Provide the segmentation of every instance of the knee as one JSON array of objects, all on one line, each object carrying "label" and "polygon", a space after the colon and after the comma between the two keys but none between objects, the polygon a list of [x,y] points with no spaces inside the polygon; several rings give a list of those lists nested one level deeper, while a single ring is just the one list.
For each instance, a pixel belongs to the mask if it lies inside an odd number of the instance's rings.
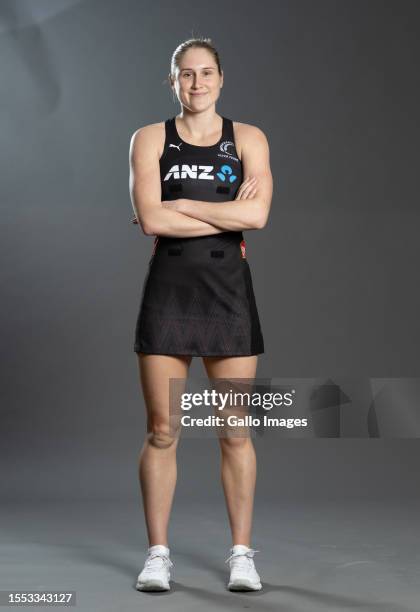
[{"label": "knee", "polygon": [[147,437],[149,444],[156,448],[163,449],[169,449],[175,444],[176,438],[175,432],[170,432],[168,428],[155,428],[148,432]]},{"label": "knee", "polygon": [[233,435],[227,435],[226,437],[222,437],[219,439],[221,450],[224,452],[235,452],[235,451],[239,452],[243,450],[249,446],[251,442],[249,435],[241,437]]}]

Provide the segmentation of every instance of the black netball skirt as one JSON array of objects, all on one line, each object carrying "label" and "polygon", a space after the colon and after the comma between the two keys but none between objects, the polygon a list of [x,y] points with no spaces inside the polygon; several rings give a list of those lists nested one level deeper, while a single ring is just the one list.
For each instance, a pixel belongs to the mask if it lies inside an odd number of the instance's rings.
[{"label": "black netball skirt", "polygon": [[153,354],[204,356],[242,356],[264,353],[264,343],[253,288],[250,268],[246,257],[245,242],[241,232],[227,232],[212,236],[186,238],[156,237],[153,251],[143,286],[135,333],[134,351]]}]

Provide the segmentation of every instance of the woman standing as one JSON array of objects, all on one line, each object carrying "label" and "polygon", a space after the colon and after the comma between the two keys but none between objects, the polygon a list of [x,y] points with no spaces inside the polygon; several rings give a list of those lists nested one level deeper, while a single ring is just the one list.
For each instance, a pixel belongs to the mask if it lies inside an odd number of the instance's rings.
[{"label": "woman standing", "polygon": [[[261,229],[267,222],[272,196],[272,180],[267,139],[261,130],[251,125],[235,122],[216,113],[216,104],[223,86],[223,73],[217,51],[209,39],[190,39],[177,47],[172,56],[170,82],[181,106],[180,114],[164,122],[143,126],[133,134],[130,147],[130,191],[136,219],[145,234],[156,236],[143,291],[135,334],[134,349],[138,356],[140,378],[147,410],[147,435],[140,454],[139,475],[149,542],[148,557],[135,585],[138,590],[168,590],[171,564],[167,530],[176,481],[176,452],[178,437],[170,435],[169,410],[169,378],[186,378],[193,355],[202,357],[209,378],[255,378],[258,355],[265,351],[242,230]],[[230,575],[229,590],[260,590],[261,582],[253,561],[255,550],[250,547],[253,504],[256,475],[255,451],[250,436],[219,438],[222,462],[222,479],[232,535],[232,546],[229,557]]]}]

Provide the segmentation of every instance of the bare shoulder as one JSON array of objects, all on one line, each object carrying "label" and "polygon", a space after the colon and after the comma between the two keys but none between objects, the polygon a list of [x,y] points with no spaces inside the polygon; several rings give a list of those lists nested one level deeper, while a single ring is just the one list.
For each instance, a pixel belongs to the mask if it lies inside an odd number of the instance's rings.
[{"label": "bare shoulder", "polygon": [[266,135],[259,127],[250,124],[233,121],[233,126],[236,145],[237,150],[240,157],[243,150],[249,147],[258,145],[268,147],[268,143]]},{"label": "bare shoulder", "polygon": [[132,134],[130,142],[130,153],[135,156],[149,153],[151,154],[156,153],[159,158],[162,154],[164,148],[165,136],[165,121],[151,124],[140,127]]}]

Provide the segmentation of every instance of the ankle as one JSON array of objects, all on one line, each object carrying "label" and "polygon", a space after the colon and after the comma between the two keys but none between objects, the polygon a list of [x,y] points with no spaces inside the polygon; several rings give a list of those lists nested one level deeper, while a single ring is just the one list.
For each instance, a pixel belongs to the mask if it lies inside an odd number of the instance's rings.
[{"label": "ankle", "polygon": [[161,553],[163,552],[169,555],[170,551],[169,546],[166,544],[151,544],[148,548],[148,552]]}]

